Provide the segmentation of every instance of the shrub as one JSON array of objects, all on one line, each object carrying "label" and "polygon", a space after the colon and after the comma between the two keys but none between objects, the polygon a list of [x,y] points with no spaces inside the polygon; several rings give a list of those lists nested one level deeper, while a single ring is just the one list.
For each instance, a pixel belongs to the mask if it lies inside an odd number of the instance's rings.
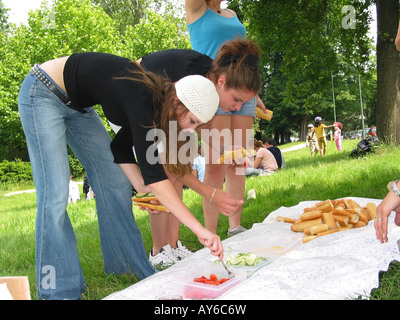
[{"label": "shrub", "polygon": [[0,163],[0,181],[5,183],[10,182],[30,181],[33,179],[32,174],[32,170],[29,162],[24,162],[18,159],[16,161],[12,162],[6,160]]}]

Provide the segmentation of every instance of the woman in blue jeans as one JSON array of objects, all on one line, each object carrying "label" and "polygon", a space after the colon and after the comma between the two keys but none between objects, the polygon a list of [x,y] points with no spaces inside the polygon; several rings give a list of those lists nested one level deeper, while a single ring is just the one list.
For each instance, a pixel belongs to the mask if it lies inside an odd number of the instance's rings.
[{"label": "woman in blue jeans", "polygon": [[[105,272],[114,274],[133,273],[141,279],[153,274],[155,270],[148,261],[141,236],[132,213],[132,184],[138,192],[152,191],[166,208],[174,212],[178,219],[195,233],[201,243],[210,249],[212,254],[222,257],[223,250],[219,237],[204,228],[185,206],[165,174],[162,163],[150,163],[146,153],[155,143],[145,136],[152,127],[164,130],[170,121],[176,121],[179,130],[187,129],[192,130],[201,124],[210,121],[216,111],[219,101],[214,85],[202,76],[187,76],[174,84],[168,79],[163,79],[144,71],[139,65],[121,57],[100,53],[80,53],[46,62],[40,66],[36,65],[25,79],[20,89],[19,100],[20,117],[26,137],[37,195],[36,242],[36,280],[39,299],[79,299],[85,290],[86,284],[78,256],[75,235],[66,210],[68,197],[69,169],[67,145],[71,148],[84,167],[95,195]],[[100,104],[107,119],[122,128],[112,141],[101,120],[92,106]],[[191,171],[191,164],[184,165],[179,162],[175,164],[166,163],[167,170],[170,164],[178,175]],[[230,204],[232,212],[238,205],[232,198]],[[133,155],[132,146],[135,147],[137,160]],[[205,197],[211,198],[211,194],[204,194]]]}]

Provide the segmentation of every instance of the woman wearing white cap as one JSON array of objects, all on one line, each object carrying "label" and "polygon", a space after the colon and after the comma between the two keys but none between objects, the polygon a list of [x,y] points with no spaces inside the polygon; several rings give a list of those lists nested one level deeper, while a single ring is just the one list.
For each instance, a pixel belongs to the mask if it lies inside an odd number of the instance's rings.
[{"label": "woman wearing white cap", "polygon": [[[140,168],[144,181],[131,181],[137,191],[152,191],[164,206],[175,214],[177,218],[194,232],[202,244],[209,248],[214,255],[222,256],[223,249],[219,237],[203,227],[185,206],[167,177],[161,163],[149,163],[145,153],[153,146],[154,140],[149,142],[146,136],[149,130],[156,128],[166,131],[170,121],[177,121],[178,132],[184,129],[195,129],[198,125],[210,121],[217,109],[219,100],[215,87],[209,80],[200,76],[185,77],[176,84],[144,71],[139,65],[125,58],[103,53],[80,53],[46,62],[40,66],[36,64],[21,86],[19,97],[20,116],[26,137],[37,194],[36,245],[36,280],[39,299],[78,299],[85,290],[86,284],[78,256],[75,235],[67,213],[69,170],[67,145],[71,148],[86,170],[91,185],[96,195],[96,204],[105,272],[118,274],[125,273],[134,273],[140,278],[144,278],[156,272],[147,257],[141,236],[132,213],[132,185],[128,179],[136,175]],[[94,107],[100,104],[107,119],[122,128],[112,141]],[[166,167],[178,174],[190,173],[191,165],[167,163]],[[136,149],[137,163],[133,154],[132,145]],[[47,281],[51,275],[55,283]]]}]

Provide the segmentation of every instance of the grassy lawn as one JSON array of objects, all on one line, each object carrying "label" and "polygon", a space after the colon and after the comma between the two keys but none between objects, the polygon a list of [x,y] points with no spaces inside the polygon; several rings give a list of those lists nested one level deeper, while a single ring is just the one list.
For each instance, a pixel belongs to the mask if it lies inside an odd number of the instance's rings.
[{"label": "grassy lawn", "polygon": [[[348,155],[357,145],[358,140],[344,140],[342,152],[338,152],[333,142],[329,142],[326,157],[311,158],[308,148],[284,152],[287,168],[272,176],[246,178],[246,190],[255,189],[257,198],[248,200],[244,203],[242,225],[250,229],[253,224],[261,222],[273,211],[282,206],[293,206],[302,201],[333,199],[344,197],[361,197],[381,199],[387,194],[386,186],[388,181],[399,178],[400,166],[400,149],[392,146],[381,146],[375,153],[359,158],[352,158]],[[5,196],[8,192],[34,188],[27,183],[15,186],[5,185],[0,186],[0,276],[11,276],[24,275],[29,277],[31,289],[32,299],[36,299],[34,251],[34,231],[36,208],[35,193],[28,193],[9,196]],[[91,300],[101,299],[114,292],[124,289],[138,281],[133,275],[117,276],[104,274],[95,207],[95,201],[79,201],[76,205],[69,204],[68,211],[77,236],[79,254],[89,289],[84,299]],[[389,271],[381,274],[380,287],[372,292],[370,299],[385,300],[400,299],[400,264],[392,263]],[[135,207],[134,214],[142,234],[147,252],[151,249],[152,243],[148,215]],[[203,218],[200,196],[190,190],[184,190],[184,202],[201,222]],[[181,227],[181,240],[189,249],[197,250],[202,247],[195,236],[186,228]],[[221,215],[218,233],[225,240],[228,226],[228,218]],[[299,143],[294,143],[280,147],[283,150]]]}]

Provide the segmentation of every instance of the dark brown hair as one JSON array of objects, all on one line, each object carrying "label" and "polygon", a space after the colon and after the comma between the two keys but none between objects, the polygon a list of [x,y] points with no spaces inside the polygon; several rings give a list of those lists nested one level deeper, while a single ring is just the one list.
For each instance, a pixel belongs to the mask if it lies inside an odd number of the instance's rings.
[{"label": "dark brown hair", "polygon": [[256,92],[257,95],[261,89],[261,78],[257,62],[261,54],[261,50],[251,39],[238,39],[228,41],[223,44],[219,50],[215,59],[207,76],[212,81],[216,83],[221,75],[225,75],[227,80],[226,84],[228,88],[235,89],[245,89]]}]

